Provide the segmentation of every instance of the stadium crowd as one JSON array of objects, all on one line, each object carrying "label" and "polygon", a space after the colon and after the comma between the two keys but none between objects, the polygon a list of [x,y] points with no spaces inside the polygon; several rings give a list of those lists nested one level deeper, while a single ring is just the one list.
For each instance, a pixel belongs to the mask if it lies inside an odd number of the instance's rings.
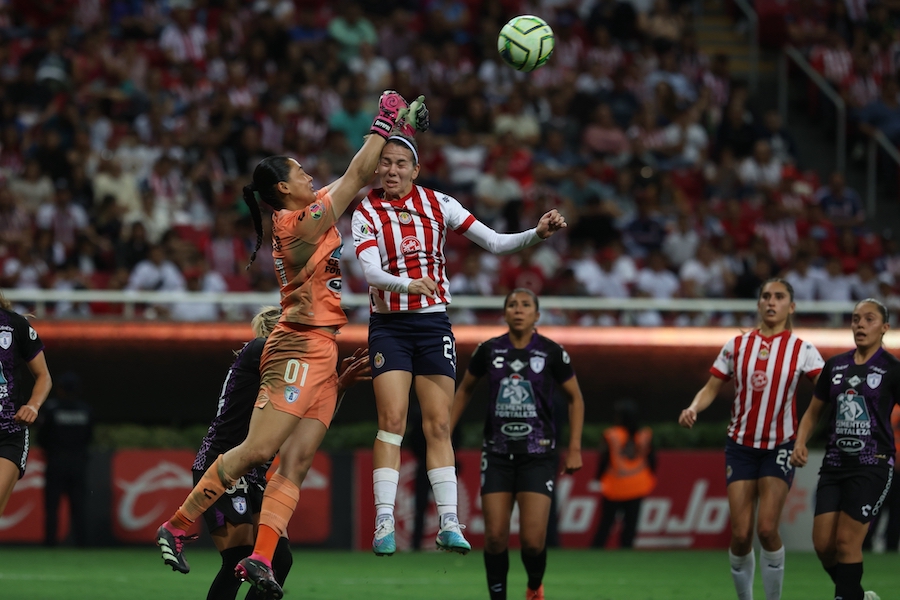
[{"label": "stadium crowd", "polygon": [[[277,290],[270,259],[263,256],[245,271],[256,236],[239,194],[253,166],[270,153],[295,155],[319,185],[334,180],[360,146],[382,89],[394,88],[410,99],[425,93],[432,130],[419,136],[422,184],[449,193],[497,231],[517,231],[555,205],[571,226],[546,244],[503,259],[482,253],[460,236],[450,236],[447,249],[453,295],[492,295],[525,286],[538,294],[614,298],[756,298],[761,281],[780,273],[793,283],[797,300],[878,298],[899,306],[900,247],[890,233],[869,230],[860,198],[839,173],[819,174],[804,170],[793,139],[776,112],[753,112],[746,84],[731,77],[727,55],[705,56],[698,49],[690,3],[673,0],[583,1],[551,0],[369,0],[330,2],[323,0],[70,0],[48,3],[5,0],[0,12],[0,288],[243,291]],[[876,6],[863,27],[800,19],[788,25],[791,36],[804,36],[828,75],[846,33],[855,70],[840,83],[859,109],[860,132],[868,126],[889,130],[898,115],[893,59],[884,66],[873,52],[895,38],[892,17]],[[547,18],[555,32],[556,51],[547,65],[527,76],[500,63],[496,34],[509,17],[527,12]],[[638,325],[728,323],[731,315],[666,315],[652,311],[630,314],[547,313],[543,322]],[[216,305],[182,304],[145,311],[158,318],[214,320],[224,317]],[[57,317],[115,315],[121,305],[58,303]],[[351,251],[344,251],[344,290],[364,292],[364,279]],[[453,322],[477,321],[482,315],[458,311]],[[791,0],[800,15],[810,0]],[[347,240],[350,218],[340,221]]]}]

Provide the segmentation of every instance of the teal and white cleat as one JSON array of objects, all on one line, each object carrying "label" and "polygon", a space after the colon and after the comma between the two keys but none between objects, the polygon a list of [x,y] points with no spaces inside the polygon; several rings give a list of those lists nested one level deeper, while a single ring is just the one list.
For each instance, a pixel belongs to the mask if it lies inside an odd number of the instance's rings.
[{"label": "teal and white cleat", "polygon": [[386,518],[379,521],[376,528],[372,545],[373,551],[376,556],[391,556],[396,552],[395,529],[393,519]]},{"label": "teal and white cleat", "polygon": [[879,595],[877,594],[873,591],[866,591],[864,594],[864,600],[881,600]]},{"label": "teal and white cleat", "polygon": [[466,526],[460,525],[457,521],[448,519],[441,528],[436,537],[436,544],[438,549],[449,552],[455,552],[464,555],[468,553],[471,549],[471,544],[463,537],[462,530]]}]

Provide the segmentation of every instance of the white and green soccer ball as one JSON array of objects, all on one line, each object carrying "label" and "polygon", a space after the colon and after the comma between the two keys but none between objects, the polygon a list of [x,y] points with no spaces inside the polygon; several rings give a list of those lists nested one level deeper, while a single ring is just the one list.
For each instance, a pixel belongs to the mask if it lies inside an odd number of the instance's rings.
[{"label": "white and green soccer ball", "polygon": [[545,64],[553,53],[555,42],[554,34],[547,22],[537,16],[529,15],[522,15],[513,18],[502,27],[498,39],[498,51],[503,61],[514,69],[524,72],[531,72]]}]

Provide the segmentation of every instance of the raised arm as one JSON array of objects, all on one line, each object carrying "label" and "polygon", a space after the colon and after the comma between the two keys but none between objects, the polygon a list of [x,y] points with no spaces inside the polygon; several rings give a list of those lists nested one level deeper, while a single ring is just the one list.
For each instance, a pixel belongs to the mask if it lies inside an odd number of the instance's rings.
[{"label": "raised arm", "polygon": [[808,455],[807,442],[820,418],[826,404],[814,395],[811,399],[810,404],[800,421],[794,448],[790,457],[790,464],[796,467],[802,467],[806,465],[808,460]]},{"label": "raised arm", "polygon": [[476,219],[463,234],[468,238],[483,248],[495,254],[508,254],[536,244],[548,238],[561,229],[567,226],[565,219],[556,209],[552,209],[543,215],[536,227],[519,233],[503,234],[496,232]]},{"label": "raised arm", "polygon": [[691,428],[697,422],[697,415],[708,407],[716,397],[721,389],[724,380],[712,375],[702,389],[698,391],[689,407],[683,410],[680,415],[678,421],[680,425],[687,428]]},{"label": "raised arm", "polygon": [[584,419],[584,404],[582,392],[575,376],[574,376],[560,386],[568,399],[568,411],[570,430],[568,450],[565,461],[564,472],[571,474],[583,467],[581,451],[582,437]]}]

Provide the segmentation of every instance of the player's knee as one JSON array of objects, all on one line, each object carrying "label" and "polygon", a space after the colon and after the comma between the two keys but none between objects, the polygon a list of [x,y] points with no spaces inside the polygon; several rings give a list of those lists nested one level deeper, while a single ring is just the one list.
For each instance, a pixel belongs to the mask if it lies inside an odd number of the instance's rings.
[{"label": "player's knee", "polygon": [[532,556],[530,557],[538,556],[542,552],[544,548],[544,544],[536,541],[522,540],[521,545],[521,553],[526,556]]},{"label": "player's knee", "polygon": [[484,551],[490,554],[499,554],[507,550],[508,544],[508,539],[504,536],[493,536],[486,532],[484,540]]},{"label": "player's knee", "polygon": [[740,529],[732,529],[732,538],[731,543],[732,549],[742,551],[734,553],[738,555],[743,555],[747,553],[748,549],[752,547],[752,537],[750,533],[742,528]]},{"label": "player's knee", "polygon": [[400,447],[402,443],[403,437],[401,434],[392,433],[383,429],[379,429],[376,435],[376,439],[384,443],[395,446]]},{"label": "player's knee", "polygon": [[451,432],[449,419],[430,419],[423,422],[423,432],[428,440],[437,441],[450,440]]},{"label": "player's knee", "polygon": [[773,521],[774,520],[761,519],[757,527],[757,534],[760,541],[764,546],[773,544],[778,540],[779,534],[777,522]]}]

